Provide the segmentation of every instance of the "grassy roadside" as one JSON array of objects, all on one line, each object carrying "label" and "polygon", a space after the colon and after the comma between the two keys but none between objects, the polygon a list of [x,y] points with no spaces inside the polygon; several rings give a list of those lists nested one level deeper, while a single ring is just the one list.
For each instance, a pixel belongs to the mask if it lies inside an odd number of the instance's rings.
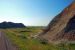
[{"label": "grassy roadside", "polygon": [[41,32],[41,28],[35,27],[30,27],[26,28],[19,28],[5,29],[0,29],[4,32],[5,32],[6,35],[11,41],[14,45],[18,46],[19,50],[70,50],[68,49],[73,50],[75,49],[75,45],[73,44],[68,45],[62,44],[58,45],[48,44],[42,44],[39,40],[31,38],[30,36],[33,35],[38,34],[36,33]]}]

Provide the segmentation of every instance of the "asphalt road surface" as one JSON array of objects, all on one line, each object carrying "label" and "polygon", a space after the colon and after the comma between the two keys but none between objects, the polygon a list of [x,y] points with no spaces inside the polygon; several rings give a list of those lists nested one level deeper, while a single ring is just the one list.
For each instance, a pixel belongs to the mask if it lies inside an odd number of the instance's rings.
[{"label": "asphalt road surface", "polygon": [[8,40],[9,39],[5,37],[4,33],[0,32],[0,50],[17,50],[17,48],[11,44],[12,43]]}]

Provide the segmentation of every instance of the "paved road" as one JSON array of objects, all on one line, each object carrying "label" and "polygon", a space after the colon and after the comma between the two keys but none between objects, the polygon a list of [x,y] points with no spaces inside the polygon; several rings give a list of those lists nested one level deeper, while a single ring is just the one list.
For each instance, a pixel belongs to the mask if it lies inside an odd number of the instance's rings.
[{"label": "paved road", "polygon": [[17,48],[13,46],[9,40],[7,40],[9,39],[5,37],[4,33],[0,32],[0,50],[17,50]]}]

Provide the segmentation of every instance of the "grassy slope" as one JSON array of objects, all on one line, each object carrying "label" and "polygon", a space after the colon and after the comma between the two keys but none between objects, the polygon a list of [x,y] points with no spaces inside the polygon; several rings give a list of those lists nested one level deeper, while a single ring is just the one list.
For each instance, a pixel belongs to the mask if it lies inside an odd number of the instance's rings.
[{"label": "grassy slope", "polygon": [[7,36],[11,41],[14,45],[18,46],[19,50],[75,50],[75,45],[73,44],[69,44],[67,45],[63,44],[59,45],[47,44],[42,44],[39,40],[31,38],[30,36],[33,35],[38,34],[36,33],[41,32],[41,28],[39,27],[30,27],[26,28],[18,28],[14,29],[16,28],[11,29],[7,29],[3,30],[2,31],[6,33]]}]

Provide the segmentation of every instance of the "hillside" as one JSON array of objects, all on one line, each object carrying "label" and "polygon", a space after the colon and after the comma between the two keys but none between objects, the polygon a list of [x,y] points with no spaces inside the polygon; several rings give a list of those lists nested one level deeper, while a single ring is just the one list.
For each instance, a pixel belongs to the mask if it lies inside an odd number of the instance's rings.
[{"label": "hillside", "polygon": [[0,28],[22,28],[27,26],[23,26],[25,25],[21,23],[17,23],[9,22],[3,22],[1,23],[0,24]]},{"label": "hillside", "polygon": [[48,41],[49,42],[53,41],[51,42],[56,41],[65,41],[63,40],[68,41],[75,41],[75,1],[73,2],[59,14],[56,16],[55,17],[49,24],[46,28],[38,37],[39,39]]}]

